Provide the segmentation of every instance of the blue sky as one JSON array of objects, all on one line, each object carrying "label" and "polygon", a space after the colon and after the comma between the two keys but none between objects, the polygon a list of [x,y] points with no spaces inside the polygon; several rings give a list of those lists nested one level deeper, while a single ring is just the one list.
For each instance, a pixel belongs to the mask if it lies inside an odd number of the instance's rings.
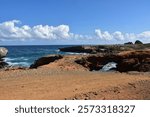
[{"label": "blue sky", "polygon": [[[145,42],[150,42],[150,17],[149,13],[150,9],[150,0],[0,0],[0,33],[0,45],[11,44],[85,44],[89,44],[118,43],[122,43],[128,41],[134,41],[135,39],[139,39]],[[22,29],[23,25],[27,25],[31,31]],[[38,31],[42,28],[42,31],[48,31],[46,34],[43,32],[36,32],[34,26]],[[54,27],[46,29],[45,25]],[[27,35],[23,34],[24,30]],[[39,27],[40,24],[42,27]]]}]

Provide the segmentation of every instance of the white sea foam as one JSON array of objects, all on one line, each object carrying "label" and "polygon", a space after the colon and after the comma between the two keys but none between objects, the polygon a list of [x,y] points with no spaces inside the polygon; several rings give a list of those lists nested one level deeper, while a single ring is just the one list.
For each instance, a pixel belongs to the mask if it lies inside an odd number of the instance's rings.
[{"label": "white sea foam", "polygon": [[26,60],[25,61],[29,60],[29,59],[24,57],[20,57],[16,59]]},{"label": "white sea foam", "polygon": [[60,50],[58,49],[56,50],[54,51],[56,52],[60,52]]},{"label": "white sea foam", "polygon": [[[7,57],[3,59],[5,60],[3,61],[7,62],[10,66],[28,66],[31,65],[27,62],[23,62],[25,61],[28,61],[28,59],[24,57],[12,58]],[[23,60],[21,61],[15,62],[18,60]]]},{"label": "white sea foam", "polygon": [[12,58],[6,57],[4,58],[3,58],[5,62],[13,61],[18,60],[25,60],[26,61],[30,59],[23,57]]},{"label": "white sea foam", "polygon": [[5,62],[10,61],[12,61],[16,59],[14,58],[10,58],[7,57],[3,58]]},{"label": "white sea foam", "polygon": [[66,52],[66,54],[73,55],[87,55],[87,53],[80,53],[70,52]]},{"label": "white sea foam", "polygon": [[25,62],[6,62],[11,66],[26,66],[26,67],[30,65],[29,63]]},{"label": "white sea foam", "polygon": [[108,63],[102,67],[103,68],[99,71],[108,71],[112,69],[113,68],[117,68],[117,63],[113,62],[110,62]]}]

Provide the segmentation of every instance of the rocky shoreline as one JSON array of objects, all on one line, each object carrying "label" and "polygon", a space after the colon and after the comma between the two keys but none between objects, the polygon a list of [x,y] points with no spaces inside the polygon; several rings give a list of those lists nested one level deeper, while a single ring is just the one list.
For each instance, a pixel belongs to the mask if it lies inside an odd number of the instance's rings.
[{"label": "rocky shoreline", "polygon": [[91,55],[83,57],[81,58],[83,59],[76,60],[77,63],[83,65],[83,66],[88,68],[90,71],[95,70],[99,70],[106,64],[110,62],[114,62],[118,64],[117,65],[116,70],[120,72],[135,71],[143,72],[147,72],[150,71],[150,50],[144,51],[136,51],[138,50],[134,51],[121,52],[117,54],[101,55]]},{"label": "rocky shoreline", "polygon": [[[132,100],[146,99],[144,100],[150,99],[150,90],[149,92],[150,84],[150,50],[149,45],[136,45],[136,49],[133,49],[125,51],[121,50],[121,51],[114,49],[114,52],[100,52],[84,54],[74,55],[49,55],[42,57],[37,60],[28,68],[16,67],[12,67],[8,65],[0,70],[0,99],[22,99],[26,99],[30,100],[34,99],[39,100],[51,100],[49,99],[58,100],[66,100],[64,99],[79,100],[83,99],[86,100],[103,100],[107,99],[111,100],[128,99]],[[110,68],[116,71],[113,72],[101,72],[101,70],[107,65],[109,68],[112,62],[116,63],[116,68]],[[127,49],[126,46],[120,45],[124,48]],[[135,46],[134,44],[129,46]],[[99,48],[96,45],[95,48]],[[4,62],[2,57],[2,62]]]},{"label": "rocky shoreline", "polygon": [[141,42],[136,41],[135,44],[131,44],[131,42],[125,43],[126,44],[106,45],[87,45],[79,46],[75,46],[60,48],[60,51],[66,52],[70,52],[85,53],[94,54],[101,53],[105,54],[106,52],[106,54],[113,53],[117,53],[125,51],[141,50],[150,49],[150,45],[149,43],[145,44],[141,44],[143,43]]},{"label": "rocky shoreline", "polygon": [[[78,64],[90,71],[99,71],[105,65],[110,62],[115,62],[117,65],[115,70],[121,72],[135,71],[142,72],[149,72],[150,70],[150,50],[137,51],[131,51],[121,52],[117,54],[105,55],[100,54],[86,55],[63,55],[65,56],[59,55],[50,55],[46,57],[42,57],[35,61],[34,64],[31,65],[30,68],[37,68],[41,66],[49,64],[50,67],[51,63],[55,63],[61,61],[67,61],[68,63],[70,62],[69,59],[72,59],[73,63],[74,64]],[[64,62],[64,66],[66,65]],[[67,60],[68,58],[68,62]],[[62,63],[63,65],[63,62]],[[59,65],[58,66],[59,68]]]},{"label": "rocky shoreline", "polygon": [[[77,46],[62,48],[60,48],[60,51],[70,52],[87,53],[89,54],[71,55],[48,55],[40,58],[33,63],[29,68],[25,68],[18,66],[19,67],[14,67],[10,66],[5,62],[3,61],[3,57],[7,56],[8,50],[5,48],[0,48],[0,68],[5,68],[5,70],[14,69],[31,69],[36,68],[47,65],[51,66],[51,63],[55,64],[56,63],[64,64],[63,66],[68,65],[64,62],[72,64],[75,66],[80,66],[80,68],[84,68],[89,71],[99,71],[107,64],[114,62],[116,65],[116,67],[114,68],[110,68],[110,70],[114,69],[113,70],[121,72],[135,71],[142,72],[149,72],[150,70],[150,44],[127,44],[123,45],[105,45],[85,46]],[[59,68],[62,66],[58,64],[57,67]]]},{"label": "rocky shoreline", "polygon": [[[62,48],[60,48],[60,51],[71,52],[78,52],[87,53],[89,54],[79,55],[72,55],[76,57],[71,57],[71,55],[55,55],[50,55],[46,57],[42,57],[35,61],[34,64],[31,65],[30,68],[35,68],[39,67],[43,65],[49,64],[58,61],[60,61],[61,58],[63,62],[63,58],[65,62],[66,60],[67,59],[65,58],[72,58],[73,64],[78,64],[90,71],[98,71],[104,67],[104,65],[108,64],[108,63],[112,62],[116,63],[116,68],[111,68],[114,70],[121,72],[135,71],[142,72],[149,72],[150,70],[150,44],[137,44],[135,45],[117,45],[91,46],[77,46]],[[69,59],[68,60],[69,63]]]}]

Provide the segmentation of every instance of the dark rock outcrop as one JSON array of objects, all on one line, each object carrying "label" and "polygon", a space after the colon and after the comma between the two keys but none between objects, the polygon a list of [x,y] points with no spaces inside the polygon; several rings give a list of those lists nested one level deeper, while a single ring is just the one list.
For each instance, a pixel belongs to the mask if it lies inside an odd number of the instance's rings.
[{"label": "dark rock outcrop", "polygon": [[124,43],[124,45],[133,45],[133,43],[131,42],[126,42],[128,43]]},{"label": "dark rock outcrop", "polygon": [[137,40],[136,39],[135,44],[143,44],[141,41]]},{"label": "dark rock outcrop", "polygon": [[4,68],[9,65],[8,64],[8,63],[1,61],[0,62],[0,69]]},{"label": "dark rock outcrop", "polygon": [[90,71],[95,70],[99,70],[106,64],[110,62],[114,62],[117,63],[117,71],[122,72],[132,71],[136,71],[145,72],[150,71],[150,51],[146,51],[147,50],[143,51],[136,51],[122,52],[118,54],[106,55],[91,55],[84,57],[81,58],[83,59],[77,60],[75,61],[79,64],[80,64],[85,67],[89,69]]},{"label": "dark rock outcrop", "polygon": [[59,59],[63,58],[63,56],[61,55],[47,55],[49,56],[42,57],[35,61],[30,67],[31,68],[36,68],[43,65],[50,64],[48,63],[53,62]]},{"label": "dark rock outcrop", "polygon": [[94,54],[96,55],[91,55],[83,57],[81,57],[83,58],[75,61],[75,62],[82,65],[90,70],[90,71],[95,70],[100,70],[103,66],[109,62],[116,62],[117,63],[120,59],[121,58],[117,58],[116,55],[100,55],[96,54],[98,55]]},{"label": "dark rock outcrop", "polygon": [[66,52],[70,52],[85,53],[95,54],[98,53],[112,53],[112,52],[116,53],[116,52],[124,50],[125,49],[121,46],[117,45],[102,45],[92,46],[88,45],[90,46],[76,46],[70,47],[60,48],[60,51]]},{"label": "dark rock outcrop", "polygon": [[89,55],[91,56],[82,57],[84,58],[74,61],[77,63],[82,65],[87,68],[91,71],[94,70],[98,70],[102,68],[103,67],[103,63],[104,61],[102,56],[98,55]]},{"label": "dark rock outcrop", "polygon": [[60,51],[67,52],[71,52],[84,53],[92,53],[96,51],[96,47],[92,46],[94,47],[90,46],[72,46],[74,47],[70,47],[60,48]]},{"label": "dark rock outcrop", "polygon": [[118,63],[117,69],[119,70],[117,71],[123,72],[132,71],[136,71],[145,72],[150,71],[150,51],[148,51],[144,50],[146,51],[136,51],[128,52],[118,55],[122,58],[121,59]]},{"label": "dark rock outcrop", "polygon": [[132,71],[136,71],[136,70],[138,66],[137,65],[139,64],[139,60],[136,58],[132,58],[130,59],[124,59],[120,62],[119,62],[117,66],[117,70],[121,72]]},{"label": "dark rock outcrop", "polygon": [[70,47],[60,48],[59,47],[60,51],[67,52],[71,52],[84,53],[88,53],[92,54],[103,53],[105,54],[112,53],[110,54],[114,53],[118,53],[124,51],[138,50],[141,49],[141,50],[148,47],[149,49],[150,47],[150,45],[146,45],[138,44],[137,45],[131,44],[126,44],[124,45],[93,45],[89,46],[91,45],[81,46],[76,46]]}]

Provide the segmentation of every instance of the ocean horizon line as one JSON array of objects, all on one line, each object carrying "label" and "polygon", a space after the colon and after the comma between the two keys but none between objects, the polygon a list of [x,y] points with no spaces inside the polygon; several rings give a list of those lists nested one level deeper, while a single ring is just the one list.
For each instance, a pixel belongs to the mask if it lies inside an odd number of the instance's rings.
[{"label": "ocean horizon line", "polygon": [[[19,45],[0,45],[1,46],[79,46],[84,45],[82,46],[89,45],[89,46],[92,45],[90,46],[94,45],[92,46],[97,45],[125,45],[123,44],[49,44],[51,45],[47,44],[43,44],[39,45],[41,44],[33,45],[35,44],[31,45],[30,44],[28,45],[21,45],[17,44]],[[150,44],[150,43],[143,43],[146,44]]]}]

